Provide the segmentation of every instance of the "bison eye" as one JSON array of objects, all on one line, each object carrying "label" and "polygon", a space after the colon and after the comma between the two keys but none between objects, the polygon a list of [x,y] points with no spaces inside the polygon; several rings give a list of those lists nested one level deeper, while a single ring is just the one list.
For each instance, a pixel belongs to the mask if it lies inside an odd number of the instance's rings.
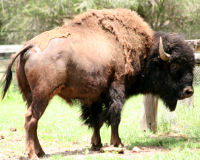
[{"label": "bison eye", "polygon": [[180,69],[180,65],[176,63],[172,63],[170,66],[170,70],[172,74],[176,74],[179,70]]},{"label": "bison eye", "polygon": [[177,79],[176,80],[180,79],[183,75],[184,73],[182,72],[184,72],[181,68],[180,64],[176,63],[172,63],[170,66],[170,72],[173,78]]}]

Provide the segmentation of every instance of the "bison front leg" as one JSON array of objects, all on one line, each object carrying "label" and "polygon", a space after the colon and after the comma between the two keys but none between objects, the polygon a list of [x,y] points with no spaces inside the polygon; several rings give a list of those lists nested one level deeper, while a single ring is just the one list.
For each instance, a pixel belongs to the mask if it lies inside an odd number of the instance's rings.
[{"label": "bison front leg", "polygon": [[45,155],[44,151],[42,149],[38,139],[37,132],[38,121],[39,119],[42,115],[44,111],[45,110],[48,103],[49,102],[44,100],[40,101],[34,101],[34,99],[32,103],[29,107],[26,114],[25,115],[25,126],[24,124],[25,132],[25,139],[26,151],[30,159],[31,158],[41,157]]},{"label": "bison front leg", "polygon": [[99,151],[100,150],[102,146],[100,134],[100,129],[103,124],[103,123],[100,125],[98,125],[94,127],[93,136],[92,134],[91,143],[92,145],[91,150],[95,151]]},{"label": "bison front leg", "polygon": [[92,145],[91,150],[97,151],[98,149],[99,151],[102,146],[100,132],[100,130],[102,126],[104,121],[103,120],[103,116],[102,103],[100,102],[96,102],[89,106],[82,105],[81,110],[82,108],[82,118],[88,126],[93,128],[93,134],[91,139],[91,143]]},{"label": "bison front leg", "polygon": [[119,134],[118,130],[121,118],[121,111],[125,101],[125,89],[124,84],[118,82],[114,82],[111,86],[111,87],[109,91],[109,98],[110,100],[108,112],[108,120],[111,126],[111,137],[110,144],[116,147],[118,147],[120,145],[124,146],[123,145],[119,136]]}]

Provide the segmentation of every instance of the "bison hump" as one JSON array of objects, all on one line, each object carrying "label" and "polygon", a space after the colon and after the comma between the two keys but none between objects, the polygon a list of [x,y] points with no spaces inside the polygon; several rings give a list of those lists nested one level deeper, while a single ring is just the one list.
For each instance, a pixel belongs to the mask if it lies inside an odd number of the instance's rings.
[{"label": "bison hump", "polygon": [[[152,46],[154,42],[154,34],[151,28],[136,12],[125,9],[106,9],[102,10],[92,10],[77,16],[75,18],[72,22],[72,25],[75,25],[95,30],[99,30],[99,29],[103,30],[105,34],[112,34],[116,41],[120,44],[123,49],[123,54],[125,57],[125,74],[129,74],[131,75],[137,73],[135,72],[140,72],[140,60],[146,58],[147,54],[149,53]],[[131,65],[134,64],[134,68],[133,65]]]},{"label": "bison hump", "polygon": [[62,27],[58,27],[52,30],[44,32],[35,37],[26,43],[36,44],[41,50],[44,50],[48,45],[50,41],[51,40],[55,38],[63,38],[63,37],[67,38],[70,34],[68,31],[66,26],[60,26]]}]

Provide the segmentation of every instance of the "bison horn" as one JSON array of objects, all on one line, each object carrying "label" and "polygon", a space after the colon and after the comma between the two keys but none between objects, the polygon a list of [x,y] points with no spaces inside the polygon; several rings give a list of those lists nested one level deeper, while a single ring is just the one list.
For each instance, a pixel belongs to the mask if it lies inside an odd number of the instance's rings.
[{"label": "bison horn", "polygon": [[168,61],[170,57],[170,55],[164,51],[162,40],[161,36],[160,39],[159,48],[159,52],[160,58],[164,61]]}]

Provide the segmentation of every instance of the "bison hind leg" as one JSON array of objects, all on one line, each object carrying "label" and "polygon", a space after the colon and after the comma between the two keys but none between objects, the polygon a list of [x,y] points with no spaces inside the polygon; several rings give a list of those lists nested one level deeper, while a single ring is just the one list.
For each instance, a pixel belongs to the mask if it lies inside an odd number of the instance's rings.
[{"label": "bison hind leg", "polygon": [[25,115],[25,122],[24,126],[25,130],[26,148],[26,151],[29,157],[30,158],[41,157],[45,155],[45,154],[41,146],[38,138],[37,133],[38,122],[41,117],[43,114],[49,102],[49,99],[45,97],[40,96],[38,96],[34,98]]},{"label": "bison hind leg", "polygon": [[91,150],[100,150],[100,149],[102,146],[100,134],[100,129],[102,126],[104,122],[104,117],[103,106],[101,102],[96,102],[91,105],[92,106],[82,105],[81,107],[82,113],[81,118],[83,119],[84,123],[88,125],[89,127],[93,128],[93,134],[91,139],[91,143],[92,145]]}]

